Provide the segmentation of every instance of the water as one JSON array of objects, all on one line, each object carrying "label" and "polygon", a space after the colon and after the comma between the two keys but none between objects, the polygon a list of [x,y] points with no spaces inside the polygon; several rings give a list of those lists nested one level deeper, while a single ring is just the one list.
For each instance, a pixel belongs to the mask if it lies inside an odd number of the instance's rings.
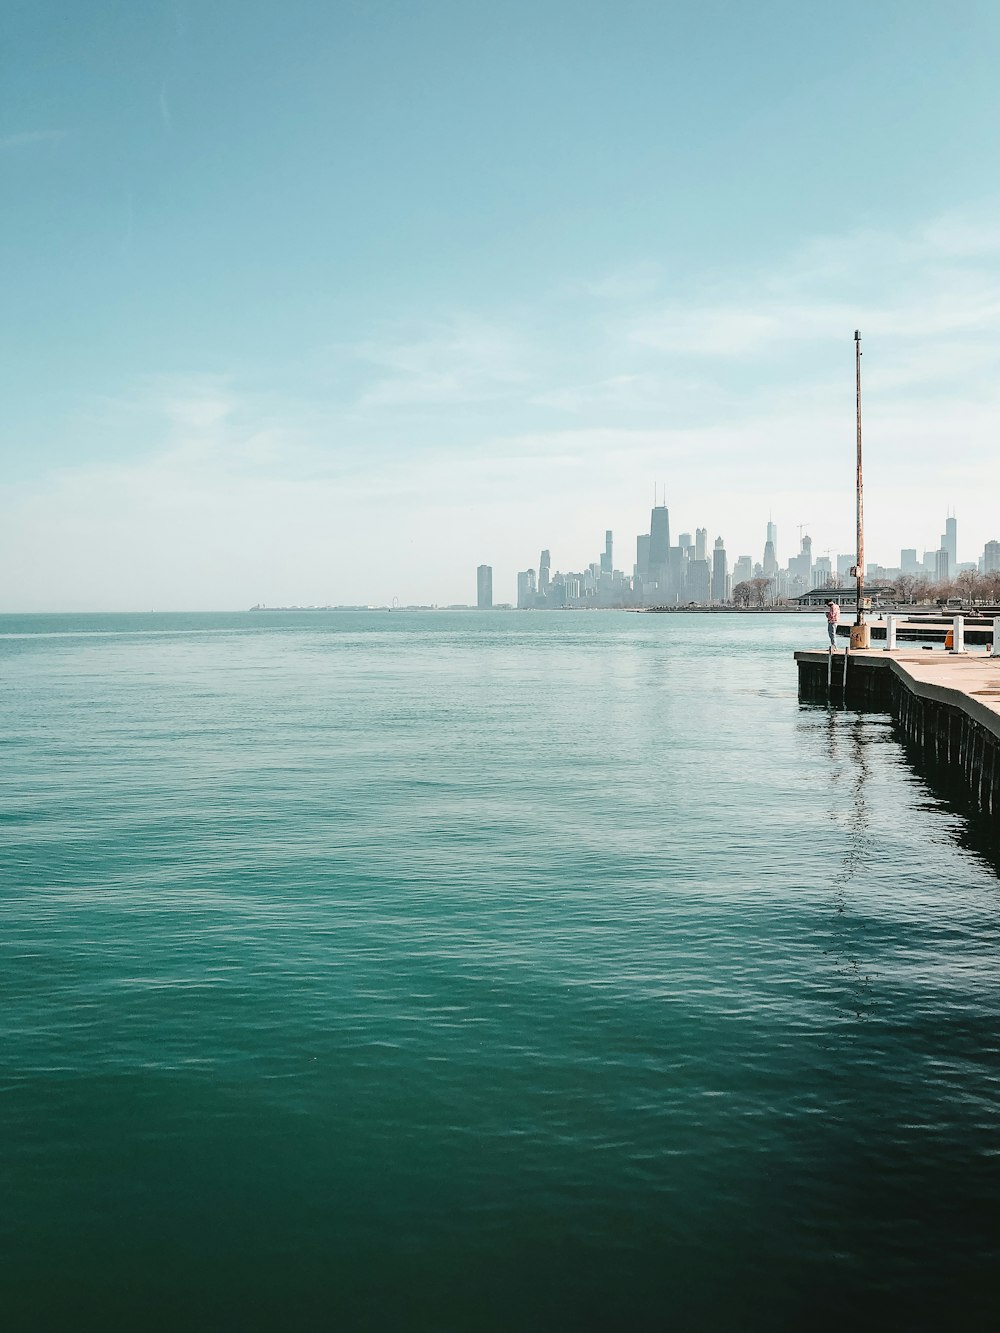
[{"label": "water", "polygon": [[0,1052],[0,1305],[8,1328],[711,1329],[994,1327],[1000,1173],[1000,883],[992,850],[953,801],[911,767],[887,716],[798,704],[791,647],[823,637],[822,619],[603,614],[262,613],[218,616],[0,617]]}]

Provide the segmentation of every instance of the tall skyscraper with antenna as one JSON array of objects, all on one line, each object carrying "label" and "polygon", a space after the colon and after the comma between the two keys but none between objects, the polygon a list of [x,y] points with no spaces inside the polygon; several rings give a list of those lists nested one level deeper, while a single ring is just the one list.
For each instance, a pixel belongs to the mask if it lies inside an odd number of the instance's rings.
[{"label": "tall skyscraper with antenna", "polygon": [[668,562],[670,541],[669,514],[666,505],[657,505],[651,510],[650,531],[649,564],[651,576],[659,581],[663,575],[660,571],[665,571]]}]

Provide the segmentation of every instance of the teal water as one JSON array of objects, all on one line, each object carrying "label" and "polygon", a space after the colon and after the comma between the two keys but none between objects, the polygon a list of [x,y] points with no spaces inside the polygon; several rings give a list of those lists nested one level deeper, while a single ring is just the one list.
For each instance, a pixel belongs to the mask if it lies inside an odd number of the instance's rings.
[{"label": "teal water", "polygon": [[888,717],[799,703],[791,648],[824,639],[822,619],[571,614],[259,613],[211,616],[0,617],[0,1308],[10,1328],[637,1329],[992,1328],[1000,1244],[1000,886],[994,857],[960,807],[911,766]]}]

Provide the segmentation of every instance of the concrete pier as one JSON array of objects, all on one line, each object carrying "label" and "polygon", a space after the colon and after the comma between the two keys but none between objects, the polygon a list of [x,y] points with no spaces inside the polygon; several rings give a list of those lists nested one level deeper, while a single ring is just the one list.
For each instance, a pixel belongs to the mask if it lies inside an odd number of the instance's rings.
[{"label": "concrete pier", "polygon": [[890,651],[873,649],[846,654],[817,650],[795,652],[801,698],[833,698],[870,707],[883,707],[894,716],[905,738],[929,758],[947,767],[968,791],[977,807],[988,814],[1000,819],[1000,659],[978,655],[950,655],[943,652]]}]

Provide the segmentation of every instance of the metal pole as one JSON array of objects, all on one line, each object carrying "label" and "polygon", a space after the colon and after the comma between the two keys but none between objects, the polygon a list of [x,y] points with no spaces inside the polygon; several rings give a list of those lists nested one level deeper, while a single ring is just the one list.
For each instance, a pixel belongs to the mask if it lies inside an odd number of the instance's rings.
[{"label": "metal pole", "polygon": [[856,569],[857,591],[857,600],[855,624],[864,625],[864,616],[862,604],[864,589],[864,553],[862,443],[861,374],[861,337],[860,330],[856,330],[854,335],[856,348],[856,423],[857,445],[856,476],[857,555]]},{"label": "metal pole", "polygon": [[861,333],[855,330],[856,362],[856,416],[857,438],[856,482],[857,520],[856,564],[854,572],[856,579],[856,617],[851,632],[851,648],[858,650],[867,650],[870,646],[870,628],[865,624],[864,604],[864,564],[865,560],[863,518],[862,424],[861,393]]}]

